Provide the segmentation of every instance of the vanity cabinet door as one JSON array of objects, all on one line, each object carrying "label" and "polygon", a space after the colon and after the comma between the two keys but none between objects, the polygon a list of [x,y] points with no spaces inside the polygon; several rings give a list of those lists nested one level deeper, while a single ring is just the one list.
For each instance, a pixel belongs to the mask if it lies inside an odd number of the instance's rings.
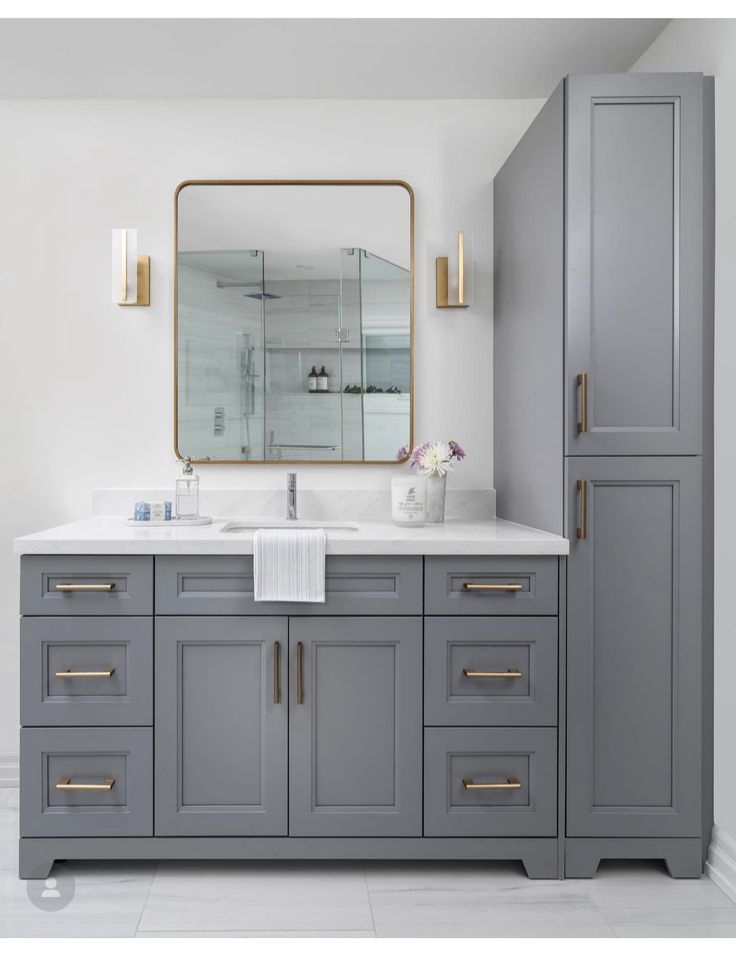
[{"label": "vanity cabinet door", "polygon": [[[571,543],[568,572],[567,713],[567,835],[574,837],[696,837],[700,831],[701,745],[701,532],[700,461],[695,458],[590,458],[568,459],[568,533]],[[587,498],[587,523],[582,520]],[[586,537],[576,538],[578,527]]]},{"label": "vanity cabinet door", "polygon": [[159,835],[287,835],[287,619],[259,617],[158,617],[155,623],[156,682],[155,687],[155,833]]},{"label": "vanity cabinet door", "polygon": [[566,272],[567,422],[566,455],[696,455],[701,453],[703,289],[703,77],[693,74],[570,76],[567,82]]},{"label": "vanity cabinet door", "polygon": [[359,836],[363,837],[420,836],[422,828],[422,620],[413,617],[335,618],[290,618],[290,782],[289,833],[293,836]]}]

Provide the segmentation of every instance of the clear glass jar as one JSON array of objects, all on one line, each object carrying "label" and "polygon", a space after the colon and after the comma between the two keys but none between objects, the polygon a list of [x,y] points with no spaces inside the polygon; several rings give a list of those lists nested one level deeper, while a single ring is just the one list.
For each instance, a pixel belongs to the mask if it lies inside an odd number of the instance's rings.
[{"label": "clear glass jar", "polygon": [[182,520],[191,520],[199,517],[199,477],[194,473],[190,459],[186,457],[182,477],[177,479],[175,492],[176,504],[176,518]]}]

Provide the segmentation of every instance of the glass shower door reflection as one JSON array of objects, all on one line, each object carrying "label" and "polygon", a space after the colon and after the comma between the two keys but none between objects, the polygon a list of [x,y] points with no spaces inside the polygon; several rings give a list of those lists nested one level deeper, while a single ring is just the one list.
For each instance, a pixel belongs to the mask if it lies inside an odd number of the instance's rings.
[{"label": "glass shower door reflection", "polygon": [[410,271],[362,249],[360,260],[360,308],[361,340],[359,352],[364,386],[363,419],[364,459],[369,460],[394,460],[399,449],[409,445],[411,440],[411,347],[410,336],[411,294]]},{"label": "glass shower door reflection", "polygon": [[[265,411],[266,459],[273,461],[340,461],[343,456],[340,401],[342,376],[340,349],[337,332],[340,320],[339,250],[281,251],[266,254],[264,289],[265,367]],[[313,369],[317,373],[326,372],[316,378],[310,375]]]}]

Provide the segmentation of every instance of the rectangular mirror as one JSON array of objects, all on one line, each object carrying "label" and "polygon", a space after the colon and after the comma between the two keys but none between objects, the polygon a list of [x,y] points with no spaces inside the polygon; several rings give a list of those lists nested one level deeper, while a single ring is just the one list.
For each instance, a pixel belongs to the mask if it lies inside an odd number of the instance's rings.
[{"label": "rectangular mirror", "polygon": [[178,455],[199,463],[330,462],[393,462],[399,449],[412,444],[413,194],[410,187],[401,181],[186,181],[177,188],[175,200],[175,447]]}]

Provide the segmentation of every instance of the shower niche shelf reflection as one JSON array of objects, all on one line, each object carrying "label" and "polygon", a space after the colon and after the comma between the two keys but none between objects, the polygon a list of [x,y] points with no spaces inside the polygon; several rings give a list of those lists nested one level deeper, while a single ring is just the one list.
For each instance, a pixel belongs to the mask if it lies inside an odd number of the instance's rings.
[{"label": "shower niche shelf reflection", "polygon": [[[412,444],[412,196],[404,184],[190,184],[180,187],[177,196],[176,355],[176,452],[198,462],[393,462],[399,447]],[[324,368],[328,376],[328,391],[309,391],[310,371]],[[365,237],[365,246],[345,245],[347,236]],[[214,409],[220,410],[216,432]]]}]

